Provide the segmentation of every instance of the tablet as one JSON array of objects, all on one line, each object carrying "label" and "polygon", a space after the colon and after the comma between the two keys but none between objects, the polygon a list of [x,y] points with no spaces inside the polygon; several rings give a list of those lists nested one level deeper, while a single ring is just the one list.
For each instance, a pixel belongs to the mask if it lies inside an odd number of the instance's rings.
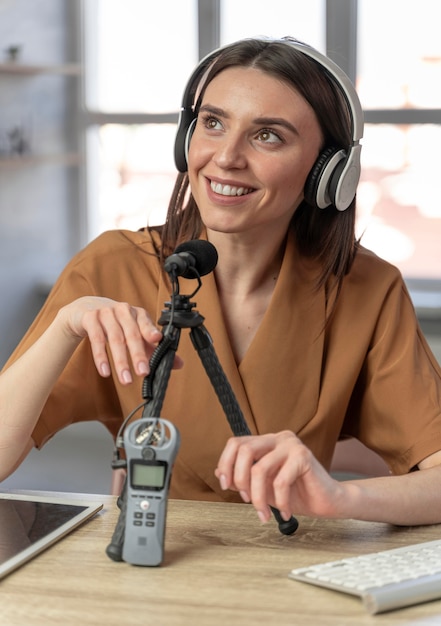
[{"label": "tablet", "polygon": [[50,496],[9,493],[0,493],[0,579],[7,575],[62,538],[97,513],[103,507],[103,503],[58,496]]}]

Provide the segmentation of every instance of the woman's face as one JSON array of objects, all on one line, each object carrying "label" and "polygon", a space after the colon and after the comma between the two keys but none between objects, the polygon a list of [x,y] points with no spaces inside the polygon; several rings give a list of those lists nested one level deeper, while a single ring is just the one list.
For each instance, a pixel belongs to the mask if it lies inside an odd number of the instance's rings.
[{"label": "woman's face", "polygon": [[189,149],[188,170],[192,193],[199,208],[202,219],[207,228],[220,232],[241,233],[263,228],[268,236],[270,228],[286,229],[293,214],[303,198],[303,190],[307,176],[319,153],[322,143],[322,133],[313,110],[303,97],[287,84],[258,69],[236,67],[226,69],[214,78],[206,89]]}]

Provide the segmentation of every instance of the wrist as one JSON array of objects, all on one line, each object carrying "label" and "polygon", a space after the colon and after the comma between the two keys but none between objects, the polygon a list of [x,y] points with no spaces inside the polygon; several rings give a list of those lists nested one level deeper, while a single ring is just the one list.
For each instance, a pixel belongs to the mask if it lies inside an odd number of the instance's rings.
[{"label": "wrist", "polygon": [[76,332],[71,322],[69,311],[69,304],[59,309],[52,324],[52,328],[55,334],[57,334],[64,340],[74,347],[76,347],[81,342],[85,335]]},{"label": "wrist", "polygon": [[335,513],[334,517],[340,519],[364,519],[363,510],[366,510],[366,500],[363,494],[364,490],[362,485],[362,481],[348,481],[339,482],[339,487],[335,501]]}]

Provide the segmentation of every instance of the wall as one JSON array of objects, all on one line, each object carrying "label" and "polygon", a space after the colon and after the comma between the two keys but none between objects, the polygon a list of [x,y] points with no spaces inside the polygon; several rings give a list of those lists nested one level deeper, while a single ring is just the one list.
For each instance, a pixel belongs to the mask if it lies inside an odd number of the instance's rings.
[{"label": "wall", "polygon": [[[78,247],[81,213],[78,166],[64,166],[63,155],[79,152],[81,145],[78,128],[79,77],[48,74],[29,76],[0,73],[0,291],[0,367],[2,366],[35,316],[43,302],[47,284],[52,282]],[[41,489],[105,493],[110,491],[112,442],[109,434],[98,424],[80,425],[65,430],[47,444],[43,452],[33,451],[14,475],[1,484],[2,489]],[[77,25],[79,4],[76,0],[0,0],[0,65],[7,60],[5,49],[12,45],[22,45],[19,63],[23,64],[57,66],[78,61]],[[15,125],[23,125],[30,145],[23,157],[11,156],[8,133]],[[49,162],[39,162],[40,155],[50,156]],[[60,155],[61,163],[51,159]]]},{"label": "wall", "polygon": [[[0,291],[2,298],[0,309],[0,365],[3,364],[42,304],[41,284],[52,280],[74,252],[77,239],[77,220],[79,213],[78,168],[51,161],[26,163],[26,159],[43,155],[50,158],[78,151],[77,112],[79,78],[48,74],[40,74],[33,76],[11,75],[0,73]],[[0,64],[7,60],[6,48],[13,45],[23,46],[17,63],[37,65],[58,65],[78,61],[75,29],[72,28],[78,3],[73,0],[0,0]],[[16,126],[22,126],[30,149],[21,156],[11,154],[11,143],[7,134]]]}]

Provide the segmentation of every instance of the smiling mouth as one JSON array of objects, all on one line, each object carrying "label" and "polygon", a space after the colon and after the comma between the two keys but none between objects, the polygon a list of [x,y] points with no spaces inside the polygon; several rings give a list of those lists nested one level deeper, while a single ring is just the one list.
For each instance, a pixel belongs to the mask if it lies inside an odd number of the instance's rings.
[{"label": "smiling mouth", "polygon": [[251,188],[239,187],[227,184],[225,185],[220,184],[210,180],[210,184],[212,191],[220,195],[227,196],[241,196],[246,195],[252,192],[254,190]]}]

